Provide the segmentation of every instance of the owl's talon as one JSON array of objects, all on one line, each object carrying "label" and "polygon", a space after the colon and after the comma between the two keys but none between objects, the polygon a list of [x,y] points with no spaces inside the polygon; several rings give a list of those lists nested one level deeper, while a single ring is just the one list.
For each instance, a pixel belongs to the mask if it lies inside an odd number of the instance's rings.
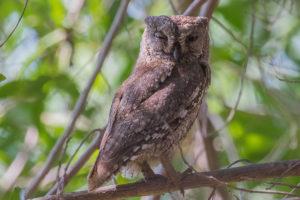
[{"label": "owl's talon", "polygon": [[174,185],[179,189],[181,194],[184,196],[184,188],[180,183],[182,175],[175,170],[171,162],[171,159],[166,155],[161,155],[160,158],[161,163],[164,168],[169,182]]},{"label": "owl's talon", "polygon": [[169,184],[175,185],[179,190],[183,197],[185,194],[184,187],[181,185],[179,181],[175,182],[171,181],[169,181]]},{"label": "owl's talon", "polygon": [[181,179],[185,177],[184,176],[188,175],[193,173],[194,170],[190,168],[187,168],[185,171],[180,174],[181,175]]},{"label": "owl's talon", "polygon": [[183,197],[185,194],[185,193],[184,189],[180,183],[176,183],[176,185],[179,189],[179,190]]},{"label": "owl's talon", "polygon": [[146,181],[146,183],[151,180],[156,179],[166,179],[166,177],[162,175],[158,174],[154,174],[153,176],[149,177],[146,178],[145,176],[143,179],[145,183]]}]

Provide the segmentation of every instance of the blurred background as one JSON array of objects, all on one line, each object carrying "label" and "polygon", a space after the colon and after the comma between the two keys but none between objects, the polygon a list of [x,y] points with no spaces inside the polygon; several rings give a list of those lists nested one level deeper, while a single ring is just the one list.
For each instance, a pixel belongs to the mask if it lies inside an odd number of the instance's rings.
[{"label": "blurred background", "polygon": [[[300,152],[299,142],[300,100],[300,2],[293,0],[263,0],[255,1],[255,28],[252,54],[248,58],[247,51],[250,41],[252,7],[251,0],[221,0],[217,6],[210,22],[210,64],[212,71],[212,81],[206,97],[208,121],[206,131],[200,128],[198,122],[194,127],[182,146],[187,161],[200,171],[226,167],[237,159],[247,159],[252,162],[259,163],[299,158]],[[120,4],[121,0],[53,0],[49,1],[35,0],[28,3],[24,16],[16,30],[11,37],[0,49],[0,199],[9,199],[14,193],[14,187],[26,188],[43,166],[51,150],[69,122],[75,104],[96,67],[97,57]],[[74,134],[62,159],[64,167],[86,134],[96,128],[102,128],[106,124],[110,107],[114,93],[132,71],[139,51],[139,44],[145,26],[143,20],[146,15],[171,15],[175,13],[169,0],[131,0],[117,35],[113,42],[102,69],[90,91],[86,106],[75,125]],[[24,6],[26,0],[0,0],[0,43],[5,40],[17,22]],[[87,189],[86,177],[97,155],[97,150],[65,188],[64,192],[69,192]],[[33,196],[44,196],[55,183],[58,163],[58,158],[54,165]],[[229,196],[235,195],[242,199],[280,199],[284,196],[249,193],[227,190]],[[207,199],[211,191],[210,187],[187,191],[185,199]],[[172,3],[177,13],[182,13],[190,4],[192,0],[173,0]],[[258,182],[248,182],[239,185],[245,188],[263,190],[268,186]],[[182,172],[186,167],[177,152],[174,158],[174,166]],[[92,136],[83,145],[71,163],[76,161],[92,141]],[[296,185],[300,182],[299,177],[281,179],[281,182]],[[136,181],[123,178],[119,174],[115,179],[121,184]],[[289,192],[290,188],[276,186],[272,189]],[[237,108],[224,127],[228,115],[237,104]],[[161,199],[171,199],[170,195],[166,194]]]}]

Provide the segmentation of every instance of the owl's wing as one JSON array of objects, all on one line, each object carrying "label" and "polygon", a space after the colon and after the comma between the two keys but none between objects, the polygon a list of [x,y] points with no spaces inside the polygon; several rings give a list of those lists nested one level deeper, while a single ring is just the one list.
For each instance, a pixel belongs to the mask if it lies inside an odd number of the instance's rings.
[{"label": "owl's wing", "polygon": [[[172,64],[168,65],[159,63],[151,63],[144,67],[136,67],[131,75],[121,86],[115,95],[111,108],[108,125],[102,140],[100,148],[100,159],[104,162],[113,159],[117,153],[119,147],[124,146],[126,147],[125,143],[127,143],[129,137],[144,126],[140,123],[144,121],[145,116],[139,111],[138,107],[146,100],[157,91],[160,86],[171,73],[173,68]],[[139,142],[143,137],[143,135],[138,135],[135,138],[135,142]],[[143,63],[137,63],[137,65],[141,65]]]},{"label": "owl's wing", "polygon": [[[131,113],[131,111],[143,95],[139,95],[137,94],[144,93],[138,91],[134,84],[138,85],[141,77],[143,77],[143,73],[139,70],[132,74],[120,87],[116,93],[113,100],[110,111],[109,120],[104,134],[102,138],[100,147],[100,151],[94,164],[89,173],[88,178],[88,185],[89,191],[93,190],[98,187],[109,181],[110,177],[119,169],[121,163],[115,160],[117,154],[117,150],[121,147],[120,143],[126,136],[126,127],[117,132],[115,127],[119,127],[120,121],[126,117],[127,113]],[[132,89],[133,93],[127,91]],[[137,97],[135,98],[131,96],[138,95]],[[149,90],[144,90],[145,93]],[[138,83],[135,82],[138,81]]]}]

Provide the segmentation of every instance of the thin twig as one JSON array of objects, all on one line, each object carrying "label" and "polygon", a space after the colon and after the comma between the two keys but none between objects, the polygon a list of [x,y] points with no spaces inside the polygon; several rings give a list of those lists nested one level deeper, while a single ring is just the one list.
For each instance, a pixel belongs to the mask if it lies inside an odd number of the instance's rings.
[{"label": "thin twig", "polygon": [[270,64],[274,73],[276,78],[281,81],[283,82],[294,83],[300,83],[300,80],[293,80],[282,78],[279,76],[274,63],[273,64],[273,59]]},{"label": "thin twig", "polygon": [[279,80],[283,82],[294,83],[300,83],[300,80],[293,80],[281,78],[277,75],[276,74],[276,78]]},{"label": "thin twig", "polygon": [[279,191],[261,190],[254,190],[242,188],[231,185],[228,185],[226,186],[237,190],[246,192],[251,193],[255,193],[270,194],[288,195],[289,196],[300,197],[300,195],[294,193],[284,192]]},{"label": "thin twig", "polygon": [[[296,185],[296,187],[292,189],[290,193],[293,193],[298,187],[300,187],[300,182]],[[285,200],[286,198],[288,198],[288,195],[284,196],[282,200]],[[297,187],[297,188],[296,187]]]},{"label": "thin twig", "polygon": [[237,198],[237,195],[233,194],[233,198],[234,197],[238,200],[240,200],[238,196]]},{"label": "thin twig", "polygon": [[[278,181],[283,177],[285,176],[283,175],[294,168],[299,167],[299,164],[295,163],[297,164],[294,164],[290,166],[288,166],[286,170],[278,177],[277,176],[276,181]],[[274,187],[276,185],[275,184],[271,185],[268,189],[267,187],[268,190]]]},{"label": "thin twig", "polygon": [[247,45],[246,45],[234,35],[230,29],[229,29],[216,18],[212,16],[212,18],[211,19],[215,22],[226,32],[232,37],[232,39],[238,43],[246,50],[248,49]]},{"label": "thin twig", "polygon": [[5,44],[15,31],[19,24],[24,14],[27,7],[28,1],[30,0],[26,0],[25,4],[20,17],[19,18],[15,26],[5,40],[0,44],[0,48]]},{"label": "thin twig", "polygon": [[288,134],[283,134],[279,139],[277,145],[272,145],[274,146],[268,155],[265,156],[265,158],[261,159],[261,162],[267,162],[271,160],[276,160],[281,159],[288,149],[284,148],[288,145],[293,145],[293,142],[297,142],[297,138],[298,122],[295,118],[289,111],[289,109],[286,104],[282,102],[280,98],[271,90],[267,87],[267,84],[264,78],[265,72],[261,64],[260,58],[256,57],[258,65],[258,69],[260,70],[260,74],[262,74],[260,78],[262,83],[261,85],[267,95],[271,97],[272,101],[273,99],[275,103],[277,103],[278,107],[282,114],[284,119],[289,122],[290,126],[289,135],[291,137],[285,136]]},{"label": "thin twig", "polygon": [[60,169],[62,164],[62,158],[68,146],[69,140],[70,142],[71,137],[68,137],[65,142],[63,150],[60,153],[59,158],[58,169],[57,167],[56,181],[59,185],[58,186],[57,193],[57,197],[61,197],[63,193],[64,182],[64,178],[63,176],[61,180],[59,174],[60,173]]},{"label": "thin twig", "polygon": [[248,66],[248,62],[250,57],[252,53],[253,46],[254,40],[254,30],[256,18],[255,15],[255,0],[252,0],[252,20],[251,24],[250,41],[249,47],[248,49],[246,59],[245,57],[244,70],[242,74],[240,88],[236,102],[234,106],[228,116],[225,122],[222,127],[221,127],[215,132],[218,132],[225,128],[233,118],[240,102],[243,91],[244,85],[244,81],[245,79]]},{"label": "thin twig", "polygon": [[197,172],[197,171],[193,166],[189,164],[187,160],[185,158],[183,154],[182,148],[181,147],[179,143],[178,147],[180,152],[181,157],[183,161],[187,167],[195,172]]},{"label": "thin twig", "polygon": [[[62,185],[58,187],[61,188],[60,192],[63,192],[64,186],[65,186],[64,181],[60,181],[62,180],[60,179],[65,180],[66,173],[73,159],[81,147],[84,143],[91,135],[97,131],[101,132],[99,133],[103,132],[102,129],[95,129],[91,131],[82,139],[82,140],[80,144],[75,151],[69,160],[66,166],[65,167],[64,172],[61,178],[59,176],[62,163],[62,157],[67,149],[68,143],[71,137],[68,138],[65,144],[65,146],[63,150],[60,155],[59,164],[57,172],[56,181],[58,183]],[[61,195],[60,193],[59,195]]]},{"label": "thin twig", "polygon": [[283,186],[291,188],[300,189],[300,186],[296,185],[287,184],[278,182],[265,182],[265,184],[277,185],[278,186]]},{"label": "thin twig", "polygon": [[84,143],[90,136],[96,132],[103,133],[103,129],[95,129],[91,131],[82,139],[82,140],[80,144],[75,151],[69,160],[65,168],[64,173],[66,173],[73,159],[77,153],[80,149],[81,147]]},{"label": "thin twig", "polygon": [[84,107],[89,93],[92,86],[98,74],[102,68],[103,63],[109,50],[111,46],[112,41],[115,36],[123,18],[126,12],[127,7],[130,0],[124,0],[119,8],[119,9],[108,33],[103,44],[103,46],[99,55],[97,64],[96,68],[94,72],[90,78],[85,88],[76,103],[72,116],[71,120],[66,129],[62,137],[57,141],[55,145],[51,151],[45,164],[43,168],[33,181],[28,188],[26,192],[26,198],[30,197],[31,195],[36,189],[40,182],[45,176],[48,172],[56,159],[57,155],[58,155],[62,148],[64,143],[69,136],[73,130],[74,126]]},{"label": "thin twig", "polygon": [[281,18],[282,14],[283,10],[284,12],[285,6],[287,2],[288,1],[284,0],[283,1],[282,5],[279,5],[279,10],[275,16],[274,18],[269,20],[269,25],[268,23],[269,29],[271,25],[272,26]]},{"label": "thin twig", "polygon": [[234,161],[234,162],[227,166],[227,168],[230,168],[234,165],[240,162],[247,162],[248,164],[252,164],[252,162],[250,160],[246,159],[241,159]]},{"label": "thin twig", "polygon": [[209,195],[208,200],[214,200],[214,197],[216,193],[216,189],[217,189],[215,186],[210,194],[210,197]]},{"label": "thin twig", "polygon": [[[95,138],[94,138],[92,143],[88,146],[87,150],[82,154],[65,176],[64,183],[65,187],[69,182],[77,173],[87,161],[93,152],[100,146],[100,142],[103,135],[100,131]],[[47,194],[48,195],[56,194],[55,193],[58,186],[58,183],[56,183]]]}]

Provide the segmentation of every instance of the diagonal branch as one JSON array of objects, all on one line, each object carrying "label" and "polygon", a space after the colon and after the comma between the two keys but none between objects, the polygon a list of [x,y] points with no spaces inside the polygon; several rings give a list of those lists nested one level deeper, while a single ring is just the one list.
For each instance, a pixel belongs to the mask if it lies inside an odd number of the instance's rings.
[{"label": "diagonal branch", "polygon": [[25,194],[27,198],[31,196],[33,192],[34,192],[41,181],[45,176],[48,172],[55,161],[58,155],[61,150],[66,139],[70,136],[75,124],[83,109],[85,105],[88,95],[93,84],[96,78],[102,67],[104,61],[109,50],[111,46],[112,41],[115,36],[123,18],[125,14],[128,4],[130,0],[124,0],[121,5],[114,20],[112,25],[105,39],[103,46],[99,55],[97,64],[96,68],[94,72],[90,78],[85,88],[79,98],[73,111],[71,119],[63,135],[56,143],[49,155],[45,165],[38,175],[35,178],[28,188]]},{"label": "diagonal branch", "polygon": [[208,0],[196,0],[192,2],[188,8],[184,11],[183,15],[190,16],[188,15],[193,15],[195,14],[195,10],[196,12],[200,7],[201,9],[201,6]]},{"label": "diagonal branch", "polygon": [[248,66],[248,64],[250,57],[252,54],[253,47],[254,43],[254,31],[256,19],[255,12],[255,0],[252,0],[252,13],[250,36],[249,49],[248,47],[246,58],[245,57],[244,69],[241,78],[241,82],[239,92],[235,104],[231,110],[222,127],[221,127],[215,132],[218,132],[225,128],[231,121],[233,118],[240,102],[242,95],[244,87],[244,83]]},{"label": "diagonal branch", "polygon": [[26,0],[24,7],[20,16],[16,24],[5,40],[0,44],[0,48],[5,44],[15,31],[18,26],[20,22],[23,17],[24,14],[27,7],[28,1],[30,0]]},{"label": "diagonal branch", "polygon": [[[208,172],[189,174],[185,175],[181,180],[181,184],[185,189],[189,189],[203,187],[214,187],[227,186],[231,188],[235,187],[227,184],[229,183],[253,180],[262,180],[268,178],[275,178],[281,176],[287,177],[288,176],[300,176],[300,159],[296,160],[291,160],[278,162],[259,164],[250,164],[246,166],[226,169],[216,170]],[[63,200],[77,200],[81,199],[90,200],[109,200],[114,199],[161,194],[178,190],[177,187],[168,183],[166,178],[162,177],[157,177],[145,182],[141,180],[135,183],[102,187],[92,192],[83,191],[70,193],[63,195]],[[280,194],[282,195],[287,194],[291,196],[300,196],[295,194],[275,191],[265,191],[265,193],[276,194]],[[57,195],[52,195],[50,196],[43,197],[32,199],[35,200],[55,200]]]},{"label": "diagonal branch", "polygon": [[[100,146],[100,142],[103,135],[102,133],[105,131],[102,131],[97,134],[97,135],[93,140],[93,141],[88,147],[86,150],[79,158],[74,164],[70,170],[66,173],[64,180],[64,186],[66,186],[70,181],[77,173],[87,161],[90,157],[93,152]],[[58,183],[56,183],[47,194],[48,195],[55,194],[56,191],[58,187]]]}]

